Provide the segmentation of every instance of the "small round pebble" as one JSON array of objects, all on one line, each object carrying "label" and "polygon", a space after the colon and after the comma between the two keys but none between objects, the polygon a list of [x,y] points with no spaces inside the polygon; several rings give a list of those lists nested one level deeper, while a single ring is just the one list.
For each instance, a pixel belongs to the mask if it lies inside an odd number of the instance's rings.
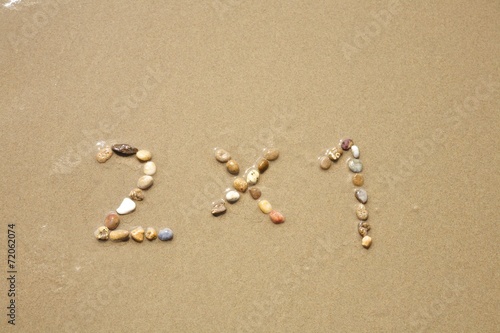
[{"label": "small round pebble", "polygon": [[260,189],[256,187],[253,187],[249,189],[250,194],[252,198],[256,200],[260,198],[262,193]]},{"label": "small round pebble", "polygon": [[139,242],[143,242],[145,234],[145,230],[141,227],[137,227],[130,232],[130,235],[134,241]]},{"label": "small round pebble", "polygon": [[138,188],[134,188],[129,194],[129,197],[134,200],[139,201],[140,201],[144,200],[144,193],[142,190]]},{"label": "small round pebble", "polygon": [[279,212],[275,210],[272,210],[269,214],[271,221],[276,224],[280,224],[284,222],[285,222],[285,217]]},{"label": "small round pebble", "polygon": [[140,189],[144,190],[150,188],[153,184],[154,181],[152,176],[147,175],[143,175],[145,176],[140,177],[137,183],[137,187]]},{"label": "small round pebble", "polygon": [[350,139],[344,139],[341,144],[341,148],[345,151],[348,151],[353,145],[353,141]]},{"label": "small round pebble", "polygon": [[258,160],[257,165],[258,171],[261,173],[263,173],[268,169],[269,165],[269,161],[267,159],[263,158],[262,158]]},{"label": "small round pebble", "polygon": [[355,196],[358,201],[364,204],[366,203],[368,199],[368,195],[366,191],[363,189],[359,189],[355,191]]},{"label": "small round pebble", "polygon": [[173,236],[173,232],[171,229],[167,228],[160,230],[158,234],[158,239],[162,241],[167,241],[172,240]]},{"label": "small round pebble", "polygon": [[231,159],[226,164],[227,171],[231,174],[236,175],[240,174],[239,173],[239,165],[235,160]]},{"label": "small round pebble", "polygon": [[112,157],[113,153],[112,149],[108,146],[99,150],[96,156],[96,160],[100,163],[103,163],[110,159]]},{"label": "small round pebble", "polygon": [[371,246],[372,242],[372,238],[369,236],[367,235],[362,238],[362,246],[367,249]]},{"label": "small round pebble", "polygon": [[217,216],[219,216],[225,213],[227,209],[226,210],[225,201],[223,200],[219,200],[212,203],[212,209],[211,211],[212,215]]},{"label": "small round pebble", "polygon": [[144,163],[143,172],[146,176],[147,175],[151,176],[155,174],[157,170],[156,165],[154,162],[151,161]]},{"label": "small round pebble", "polygon": [[145,237],[150,241],[155,240],[157,238],[158,234],[155,228],[151,227],[148,227],[145,232]]},{"label": "small round pebble", "polygon": [[247,190],[248,186],[247,180],[246,182],[244,178],[239,177],[235,179],[233,183],[233,187],[238,191],[243,193]]},{"label": "small round pebble", "polygon": [[152,154],[150,151],[146,150],[138,150],[136,154],[137,159],[141,161],[142,162],[146,162],[151,160],[152,158]]},{"label": "small round pebble", "polygon": [[126,241],[130,238],[129,237],[130,234],[128,230],[112,230],[109,235],[109,239],[113,241]]},{"label": "small round pebble", "polygon": [[117,213],[113,212],[109,212],[105,218],[104,224],[109,230],[113,230],[117,228],[120,222],[120,219]]},{"label": "small round pebble", "polygon": [[362,186],[364,183],[364,178],[363,174],[359,173],[357,173],[353,175],[352,181],[355,186]]},{"label": "small round pebble", "polygon": [[117,213],[121,215],[124,215],[133,212],[136,208],[136,203],[132,200],[129,198],[124,198],[122,202],[118,208],[116,210]]},{"label": "small round pebble", "polygon": [[99,240],[104,241],[109,239],[110,232],[108,228],[104,226],[101,226],[95,230],[94,235],[98,241]]},{"label": "small round pebble", "polygon": [[240,195],[238,191],[234,190],[229,190],[231,191],[226,192],[225,197],[227,202],[231,203],[235,203],[236,202],[240,199]]},{"label": "small round pebble", "polygon": [[327,156],[322,156],[319,160],[320,165],[321,169],[326,170],[327,170],[331,167],[332,163],[329,157]]},{"label": "small round pebble", "polygon": [[364,221],[368,219],[368,212],[364,204],[359,204],[356,209],[356,215],[358,219]]},{"label": "small round pebble", "polygon": [[119,155],[124,156],[129,156],[134,154],[137,153],[138,149],[131,146],[132,145],[124,144],[116,144],[112,146],[112,150]]},{"label": "small round pebble", "polygon": [[360,160],[358,159],[350,159],[348,162],[348,166],[351,171],[355,173],[359,173],[363,170],[363,166]]},{"label": "small round pebble", "polygon": [[268,160],[269,161],[273,161],[277,159],[278,159],[279,155],[279,150],[278,150],[274,148],[269,148],[264,151],[264,158]]},{"label": "small round pebble", "polygon": [[364,221],[360,221],[358,225],[358,232],[361,236],[365,237],[370,229],[370,226],[368,222]]},{"label": "small round pebble", "polygon": [[265,214],[269,214],[273,209],[272,210],[272,205],[266,200],[263,200],[259,201],[258,205],[261,211]]},{"label": "small round pebble", "polygon": [[336,148],[329,149],[327,153],[327,155],[330,160],[335,162],[338,161],[343,154],[343,150],[338,147],[334,147]]},{"label": "small round pebble", "polygon": [[249,186],[250,185],[254,185],[258,182],[260,175],[259,171],[256,169],[250,169],[247,173],[246,180]]},{"label": "small round pebble", "polygon": [[224,163],[228,162],[231,158],[231,156],[229,152],[221,148],[215,150],[215,156],[216,160],[222,163]]},{"label": "small round pebble", "polygon": [[353,145],[351,148],[352,156],[357,159],[360,155],[360,151],[358,146],[357,145]]}]

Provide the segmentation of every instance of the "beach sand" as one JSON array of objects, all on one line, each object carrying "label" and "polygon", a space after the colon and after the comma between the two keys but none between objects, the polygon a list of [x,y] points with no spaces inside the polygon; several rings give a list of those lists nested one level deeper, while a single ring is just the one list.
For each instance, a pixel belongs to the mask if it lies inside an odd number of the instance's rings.
[{"label": "beach sand", "polygon": [[[1,331],[36,332],[498,332],[500,305],[498,239],[499,204],[500,6],[498,1],[383,2],[301,1],[283,2],[222,0],[157,2],[52,1],[47,3],[3,0],[0,10],[0,109],[3,154],[1,191],[0,258]],[[128,143],[151,151],[158,168],[154,184],[134,213],[123,217],[121,227],[169,227],[176,233],[173,242],[115,243],[97,241],[92,234],[108,211],[116,209],[142,173],[137,159],[113,156],[105,165],[95,162],[95,144],[102,139],[108,143]],[[265,147],[278,147],[281,155],[260,178],[263,197],[286,216],[286,223],[275,226],[247,193],[217,219],[210,214],[210,202],[220,198],[233,179],[213,157],[213,147],[225,147],[244,169],[252,164]],[[346,162],[349,152],[327,172],[319,168],[317,156],[346,136],[352,138],[361,149],[373,241],[371,249],[363,249],[356,228],[354,189]],[[9,324],[7,242],[8,224],[16,224],[16,326]]]}]

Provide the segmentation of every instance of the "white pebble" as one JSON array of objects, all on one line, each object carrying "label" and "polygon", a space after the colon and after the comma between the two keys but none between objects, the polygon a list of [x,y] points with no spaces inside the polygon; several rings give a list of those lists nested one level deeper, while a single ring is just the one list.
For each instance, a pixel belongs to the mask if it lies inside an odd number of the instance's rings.
[{"label": "white pebble", "polygon": [[143,169],[144,174],[147,175],[151,176],[155,174],[157,170],[155,163],[151,161],[150,161],[146,163],[145,162]]},{"label": "white pebble", "polygon": [[357,159],[358,157],[359,159],[360,154],[359,147],[355,145],[354,144],[351,148],[352,156]]},{"label": "white pebble", "polygon": [[153,177],[149,176],[150,175],[146,175],[141,177],[140,177],[137,184],[137,187],[144,190],[145,189],[147,189],[153,185]]},{"label": "white pebble", "polygon": [[238,201],[240,197],[240,196],[239,192],[235,190],[230,190],[232,191],[228,191],[225,196],[226,200],[230,203],[234,203]]},{"label": "white pebble", "polygon": [[248,171],[246,178],[247,183],[250,185],[254,185],[258,182],[260,175],[260,174],[256,169],[252,169]]},{"label": "white pebble", "polygon": [[117,213],[121,215],[124,215],[130,213],[134,211],[136,207],[136,203],[131,199],[129,198],[125,198],[120,205],[116,210]]}]

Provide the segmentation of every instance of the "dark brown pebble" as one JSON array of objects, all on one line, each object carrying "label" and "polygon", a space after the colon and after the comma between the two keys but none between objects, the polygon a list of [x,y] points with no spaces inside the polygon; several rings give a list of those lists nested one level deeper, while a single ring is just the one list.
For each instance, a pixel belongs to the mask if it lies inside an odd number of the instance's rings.
[{"label": "dark brown pebble", "polygon": [[250,194],[252,197],[252,198],[256,200],[260,198],[262,193],[260,189],[256,187],[253,187],[249,189]]},{"label": "dark brown pebble", "polygon": [[257,163],[257,167],[260,173],[263,173],[268,169],[269,165],[269,161],[267,159],[263,158],[261,158]]},{"label": "dark brown pebble", "polygon": [[122,156],[128,156],[133,155],[137,153],[138,149],[131,146],[127,144],[116,144],[112,146],[112,150],[116,153]]}]

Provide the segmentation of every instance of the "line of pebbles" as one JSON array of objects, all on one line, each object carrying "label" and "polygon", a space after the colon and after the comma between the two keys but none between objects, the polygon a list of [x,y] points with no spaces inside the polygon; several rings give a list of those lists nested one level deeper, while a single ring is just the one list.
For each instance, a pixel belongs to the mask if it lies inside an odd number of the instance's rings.
[{"label": "line of pebbles", "polygon": [[96,156],[96,160],[100,163],[104,163],[110,159],[114,153],[120,156],[131,156],[135,155],[138,160],[144,163],[143,170],[144,175],[140,177],[137,183],[137,187],[131,190],[128,197],[124,198],[119,207],[114,211],[109,212],[106,216],[104,221],[104,225],[97,228],[94,233],[97,240],[104,241],[109,239],[113,241],[127,241],[131,238],[135,241],[141,243],[145,238],[150,241],[157,239],[164,241],[170,241],[173,237],[173,233],[171,229],[167,228],[161,229],[158,233],[155,228],[149,227],[145,230],[141,226],[137,227],[130,231],[122,229],[117,229],[120,223],[120,219],[119,215],[125,215],[131,213],[136,210],[136,205],[135,201],[141,201],[145,199],[144,191],[150,188],[153,184],[154,180],[152,176],[156,173],[156,166],[152,160],[152,155],[150,151],[146,150],[140,150],[127,144],[116,144],[111,147],[107,146],[100,148]]},{"label": "line of pebbles", "polygon": [[278,224],[285,222],[285,217],[278,211],[273,209],[271,204],[266,200],[260,199],[262,194],[261,190],[256,186],[259,180],[261,174],[265,172],[269,167],[271,161],[275,161],[279,156],[279,150],[272,148],[265,149],[262,156],[258,158],[257,162],[245,171],[244,177],[239,177],[240,169],[238,162],[232,158],[230,153],[224,149],[220,148],[215,148],[215,157],[218,162],[225,163],[228,173],[234,176],[232,187],[226,190],[224,194],[224,198],[213,202],[211,211],[212,215],[217,216],[224,214],[227,210],[226,203],[234,204],[239,200],[242,193],[248,192],[253,199],[258,200],[258,206],[263,213],[268,215],[273,223]]},{"label": "line of pebbles", "polygon": [[320,167],[324,170],[328,170],[332,164],[338,162],[342,156],[344,151],[351,151],[352,157],[347,160],[347,165],[351,172],[353,172],[352,183],[357,187],[355,190],[355,198],[359,201],[359,205],[356,208],[355,212],[358,219],[358,232],[362,238],[362,246],[367,249],[372,245],[372,238],[367,234],[370,229],[370,225],[367,221],[368,217],[368,212],[365,206],[368,199],[368,195],[365,189],[361,188],[364,183],[364,177],[362,173],[363,169],[363,165],[360,159],[359,160],[360,152],[359,147],[353,144],[352,139],[342,139],[338,146],[327,150],[325,154],[319,158]]}]

